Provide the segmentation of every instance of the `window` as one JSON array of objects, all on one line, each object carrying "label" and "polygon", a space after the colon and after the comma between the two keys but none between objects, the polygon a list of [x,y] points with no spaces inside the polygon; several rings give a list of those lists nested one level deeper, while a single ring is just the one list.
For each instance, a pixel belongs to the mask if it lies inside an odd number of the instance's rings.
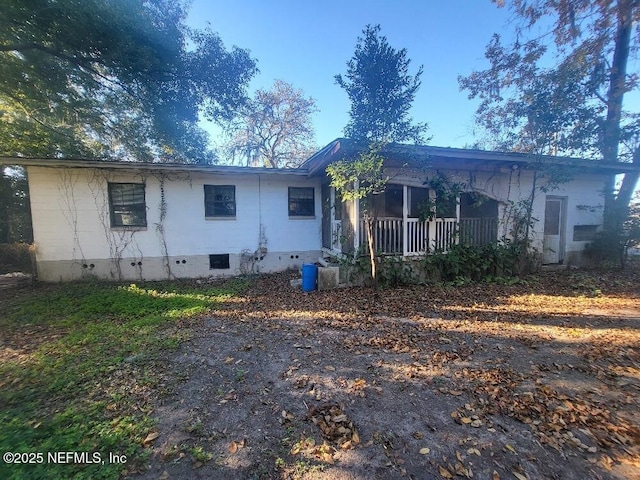
[{"label": "window", "polygon": [[109,183],[108,188],[111,222],[111,227],[146,227],[145,185],[138,183]]},{"label": "window", "polygon": [[235,217],[236,215],[235,185],[204,185],[205,203],[205,216],[210,217]]},{"label": "window", "polygon": [[229,254],[209,254],[210,269],[230,269],[229,258]]},{"label": "window", "polygon": [[314,187],[289,187],[288,192],[288,208],[289,216],[300,216],[311,217],[315,215],[315,210]]},{"label": "window", "polygon": [[573,241],[591,241],[595,240],[597,231],[599,225],[575,225],[573,232]]}]

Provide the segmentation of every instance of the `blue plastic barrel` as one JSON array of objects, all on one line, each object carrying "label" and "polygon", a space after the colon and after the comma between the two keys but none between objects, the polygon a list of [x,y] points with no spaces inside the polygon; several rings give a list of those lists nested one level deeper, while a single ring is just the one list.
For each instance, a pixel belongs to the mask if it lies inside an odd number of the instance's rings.
[{"label": "blue plastic barrel", "polygon": [[302,264],[302,290],[305,292],[309,292],[315,290],[317,285],[318,267],[314,264]]}]

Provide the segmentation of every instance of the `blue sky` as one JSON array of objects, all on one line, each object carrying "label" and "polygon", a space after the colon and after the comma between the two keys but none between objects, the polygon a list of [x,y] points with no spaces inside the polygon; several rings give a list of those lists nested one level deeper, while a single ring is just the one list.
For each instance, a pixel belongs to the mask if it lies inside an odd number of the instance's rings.
[{"label": "blue sky", "polygon": [[391,46],[397,49],[406,48],[412,63],[411,73],[415,73],[420,65],[424,66],[422,85],[413,104],[412,115],[415,120],[429,122],[432,145],[462,147],[473,142],[473,116],[476,103],[468,99],[466,93],[459,91],[457,77],[485,67],[484,50],[493,33],[511,32],[509,11],[497,8],[490,0],[355,1],[251,0],[193,0],[188,21],[191,26],[203,28],[208,24],[218,33],[227,47],[234,45],[251,51],[251,56],[257,60],[260,72],[251,83],[251,90],[270,87],[276,79],[282,79],[315,99],[319,110],[313,118],[318,146],[323,146],[341,135],[348,120],[349,103],[346,92],[334,83],[334,75],[346,72],[346,63],[353,54],[357,39],[366,25],[379,23]]}]

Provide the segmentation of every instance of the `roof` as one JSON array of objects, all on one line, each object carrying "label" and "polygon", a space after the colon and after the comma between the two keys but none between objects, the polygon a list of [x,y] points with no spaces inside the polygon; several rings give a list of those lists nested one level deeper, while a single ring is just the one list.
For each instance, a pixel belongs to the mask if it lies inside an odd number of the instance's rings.
[{"label": "roof", "polygon": [[[640,173],[640,165],[628,163],[605,163],[600,161],[569,157],[547,156],[535,156],[524,153],[488,151],[484,150],[391,143],[385,146],[382,150],[387,166],[402,166],[406,165],[436,168],[453,168],[465,170],[495,169],[497,167],[535,169],[540,162],[551,165],[562,165],[581,169],[586,173],[618,174],[635,171]],[[11,165],[52,167],[116,169],[150,171],[191,172],[215,174],[254,174],[312,176],[324,173],[326,166],[335,161],[353,156],[363,149],[363,145],[349,139],[338,138],[321,149],[305,161],[297,168],[286,168],[242,167],[238,166],[140,162],[85,159],[0,157],[0,164]]]},{"label": "roof", "polygon": [[[549,156],[550,155],[536,156],[524,153],[488,151],[484,150],[391,143],[385,146],[381,152],[390,166],[414,165],[419,166],[429,166],[435,168],[452,168],[452,161],[457,162],[454,168],[465,169],[475,169],[492,166],[502,166],[534,169],[541,163],[579,168],[592,173],[623,173],[631,171],[640,171],[640,165],[628,163],[604,163],[600,161],[569,157]],[[308,169],[311,176],[323,170],[332,162],[355,155],[363,149],[362,145],[348,139],[340,138],[333,141],[304,162],[299,168]]]},{"label": "roof", "polygon": [[167,163],[97,160],[70,159],[60,158],[36,158],[14,157],[0,157],[0,164],[11,165],[59,168],[63,167],[70,168],[93,168],[117,170],[130,170],[201,173],[229,175],[234,174],[254,174],[285,175],[308,176],[308,170],[299,168],[283,168],[247,167],[224,165]]}]

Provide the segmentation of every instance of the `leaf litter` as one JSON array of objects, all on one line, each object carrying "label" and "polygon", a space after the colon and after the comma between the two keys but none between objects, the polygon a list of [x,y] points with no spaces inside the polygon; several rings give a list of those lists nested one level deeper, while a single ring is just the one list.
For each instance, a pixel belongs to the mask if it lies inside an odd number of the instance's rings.
[{"label": "leaf litter", "polygon": [[[143,478],[179,478],[191,469],[189,455],[173,457],[173,463],[162,461],[161,444],[183,452],[198,444],[213,456],[197,471],[215,478],[307,478],[311,479],[370,478],[534,478],[599,479],[640,478],[640,311],[639,274],[637,266],[625,272],[558,272],[538,274],[512,286],[488,284],[417,286],[377,291],[361,287],[305,294],[289,286],[294,273],[259,276],[241,300],[230,301],[208,316],[184,327],[192,330],[191,340],[177,354],[166,354],[176,378],[170,391],[156,400],[159,438],[149,444],[150,466]],[[190,431],[184,427],[196,412],[203,428]]]}]

